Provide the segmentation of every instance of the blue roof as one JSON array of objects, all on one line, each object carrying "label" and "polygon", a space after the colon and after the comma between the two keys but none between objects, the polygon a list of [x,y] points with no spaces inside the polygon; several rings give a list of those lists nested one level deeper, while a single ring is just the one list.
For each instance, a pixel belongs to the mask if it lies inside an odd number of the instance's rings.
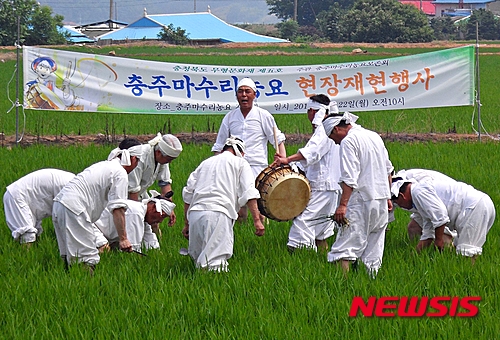
[{"label": "blue roof", "polygon": [[436,0],[431,3],[440,4],[458,4],[461,2],[464,4],[484,4],[492,2],[494,2],[497,0],[465,0],[461,1],[457,0]]},{"label": "blue roof", "polygon": [[84,34],[68,26],[64,26],[62,27],[58,27],[59,32],[64,34],[68,33],[69,35],[70,36],[66,39],[70,42],[75,43],[92,43],[95,41]]},{"label": "blue roof", "polygon": [[163,27],[172,24],[174,28],[180,27],[181,29],[185,30],[189,40],[219,40],[223,42],[288,42],[285,40],[256,34],[228,24],[210,13],[187,13],[183,14],[148,15],[121,29],[110,32],[99,36],[99,39],[126,40],[140,40],[144,39],[151,40],[156,40]]}]

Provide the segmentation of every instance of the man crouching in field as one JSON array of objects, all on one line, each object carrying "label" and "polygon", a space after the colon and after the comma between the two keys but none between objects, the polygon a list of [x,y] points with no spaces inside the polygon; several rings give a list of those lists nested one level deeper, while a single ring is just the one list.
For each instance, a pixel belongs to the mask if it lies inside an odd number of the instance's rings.
[{"label": "man crouching in field", "polygon": [[116,157],[109,161],[101,161],[90,166],[81,172],[66,185],[62,189],[54,199],[53,212],[53,222],[61,257],[70,265],[76,262],[83,263],[92,275],[95,266],[100,260],[95,238],[93,222],[99,219],[106,206],[112,212],[114,224],[120,239],[119,246],[122,251],[132,252],[132,246],[127,237],[125,222],[125,212],[127,208],[127,197],[128,175],[137,165],[142,151],[139,145],[130,147],[116,153]]},{"label": "man crouching in field", "polygon": [[237,138],[231,137],[226,140],[222,153],[211,157],[202,162],[191,174],[183,191],[185,218],[185,226],[182,232],[189,241],[188,253],[196,263],[197,268],[203,268],[213,271],[228,271],[228,265],[227,261],[233,254],[234,235],[233,228],[240,207],[248,204],[256,231],[256,236],[262,236],[265,230],[261,220],[257,205],[257,199],[261,196],[255,187],[253,173],[247,161],[243,159],[245,148],[244,142]]}]

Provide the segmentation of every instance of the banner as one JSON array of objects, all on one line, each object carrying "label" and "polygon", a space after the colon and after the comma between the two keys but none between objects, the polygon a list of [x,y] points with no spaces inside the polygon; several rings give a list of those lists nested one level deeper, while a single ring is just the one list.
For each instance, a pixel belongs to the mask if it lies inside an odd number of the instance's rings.
[{"label": "banner", "polygon": [[474,45],[408,56],[376,60],[319,65],[281,66],[227,66],[199,65],[150,61],[31,47],[23,47],[24,93],[24,108],[29,109],[97,111],[106,112],[173,114],[222,114],[237,107],[236,92],[238,81],[245,77],[250,77],[256,82],[258,90],[256,104],[273,113],[304,113],[308,96],[322,93],[337,101],[340,111],[366,111],[473,105],[474,101]]}]

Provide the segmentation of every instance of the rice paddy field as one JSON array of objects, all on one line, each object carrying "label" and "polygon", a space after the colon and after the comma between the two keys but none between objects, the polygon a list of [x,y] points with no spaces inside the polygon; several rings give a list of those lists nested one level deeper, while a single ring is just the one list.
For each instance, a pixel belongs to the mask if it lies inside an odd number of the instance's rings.
[{"label": "rice paddy field", "polygon": [[[326,261],[326,254],[305,250],[289,255],[286,245],[290,222],[270,222],[263,237],[256,237],[251,222],[236,225],[234,255],[229,261],[230,273],[216,274],[196,270],[190,258],[179,254],[179,249],[188,245],[181,233],[184,223],[181,192],[189,174],[202,160],[211,155],[209,144],[184,143],[184,152],[171,164],[178,222],[172,227],[162,226],[161,250],[150,250],[146,257],[116,252],[104,253],[93,277],[77,265],[66,272],[58,254],[57,243],[50,218],[43,221],[44,233],[29,251],[13,241],[5,221],[3,209],[0,210],[0,337],[7,339],[328,339],[494,339],[499,335],[500,230],[498,221],[493,225],[481,255],[473,266],[470,259],[457,256],[451,248],[440,253],[431,248],[418,255],[415,250],[416,242],[410,241],[406,234],[409,213],[396,210],[396,221],[389,225],[382,268],[375,279],[370,278],[362,267],[345,277],[339,268]],[[483,138],[481,142],[385,142],[395,169],[424,168],[433,169],[465,182],[490,195],[498,209],[500,202],[500,189],[496,182],[499,177],[500,150],[495,137],[500,131],[498,113],[497,54],[480,55],[483,126],[493,138]],[[82,114],[26,111],[26,133],[42,135],[80,134],[89,135],[111,131],[134,136],[168,130],[173,133],[192,132],[216,132],[223,116],[174,117],[163,115]],[[27,173],[41,168],[54,167],[78,173],[93,163],[105,159],[114,145],[73,145],[67,146],[34,144],[29,146],[0,146],[0,196],[4,194],[6,186]],[[355,56],[300,47],[297,55],[227,55],[217,50],[203,51],[147,47],[119,52],[131,57],[210,64],[274,64],[339,62],[348,58],[379,58],[388,54],[421,53],[423,49],[385,50],[362,56]],[[348,316],[353,299],[359,295],[366,301],[370,297],[480,297],[477,315],[472,317],[445,316],[441,317],[380,317]],[[457,133],[473,134],[472,119],[473,107],[361,113],[359,124],[379,132],[445,133],[454,128]],[[309,133],[309,124],[305,115],[277,115],[278,126],[287,134]],[[5,86],[0,97],[0,128],[6,136],[15,133],[15,121]],[[0,64],[0,82],[8,85],[16,61],[9,60]],[[288,154],[295,153],[301,145],[287,145]],[[16,93],[11,82],[8,93]]]}]

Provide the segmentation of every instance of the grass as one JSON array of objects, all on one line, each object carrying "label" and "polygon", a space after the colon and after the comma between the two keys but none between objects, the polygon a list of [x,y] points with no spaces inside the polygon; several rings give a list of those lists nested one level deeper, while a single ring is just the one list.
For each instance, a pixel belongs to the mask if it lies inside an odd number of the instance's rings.
[{"label": "grass", "polygon": [[[407,239],[405,228],[409,214],[396,210],[397,221],[391,224],[386,237],[386,249],[382,269],[375,280],[370,279],[362,268],[345,278],[339,269],[326,261],[324,254],[301,250],[289,256],[286,246],[289,223],[271,221],[263,238],[254,237],[251,222],[235,227],[235,248],[229,273],[220,275],[196,271],[191,260],[178,254],[179,248],[188,246],[181,234],[183,219],[180,192],[189,174],[202,159],[210,155],[210,145],[186,144],[179,158],[172,163],[173,186],[178,222],[172,229],[164,226],[160,251],[149,251],[147,257],[118,253],[104,254],[93,279],[77,266],[66,273],[58,256],[57,245],[50,219],[43,221],[45,231],[37,244],[28,251],[12,241],[0,209],[0,270],[2,281],[0,316],[0,332],[7,339],[47,338],[84,339],[135,338],[243,339],[290,339],[303,338],[398,339],[414,337],[421,339],[475,338],[492,340],[500,330],[497,320],[500,299],[496,289],[500,274],[498,268],[500,259],[498,222],[492,227],[482,255],[472,268],[469,259],[457,256],[451,250],[440,253],[430,250],[418,256],[414,249],[416,244]],[[471,184],[489,194],[498,208],[500,201],[500,192],[491,179],[500,177],[497,168],[491,165],[499,162],[498,146],[494,143],[419,143],[409,144],[387,143],[390,156],[397,169],[421,167],[438,170]],[[479,315],[471,319],[451,317],[439,318],[350,318],[348,314],[353,296],[418,296],[481,296]],[[0,194],[4,194],[5,186],[26,173],[42,167],[57,167],[76,172],[97,161],[105,158],[112,146],[56,147],[33,146],[28,148],[0,149],[3,170],[0,176]],[[297,152],[298,145],[288,146],[289,153]]]}]

